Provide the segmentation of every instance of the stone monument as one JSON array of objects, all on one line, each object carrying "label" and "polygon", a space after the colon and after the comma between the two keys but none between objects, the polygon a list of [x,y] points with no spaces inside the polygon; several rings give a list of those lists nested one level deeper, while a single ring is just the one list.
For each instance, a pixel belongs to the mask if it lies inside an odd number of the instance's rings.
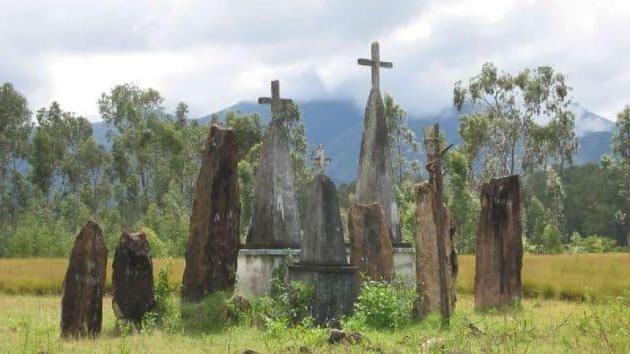
[{"label": "stone monument", "polygon": [[105,284],[107,261],[107,250],[101,229],[97,223],[89,220],[76,237],[63,283],[61,325],[61,337],[93,337],[100,334],[102,323],[102,303]]},{"label": "stone monument", "polygon": [[395,199],[390,152],[389,136],[379,84],[380,68],[393,68],[392,62],[381,62],[378,42],[373,42],[371,49],[372,59],[358,59],[358,64],[371,67],[372,85],[366,107],[356,188],[356,195],[358,203],[364,204],[375,203],[380,203],[385,214],[389,234],[393,243],[402,243],[402,237],[398,207]]},{"label": "stone monument", "polygon": [[523,251],[521,232],[520,180],[518,175],[512,175],[493,179],[483,184],[481,190],[481,207],[476,252],[475,297],[475,308],[480,309],[505,305],[509,305],[521,299],[523,294],[521,274]]},{"label": "stone monument", "polygon": [[294,281],[301,281],[313,287],[315,292],[313,307],[313,315],[316,324],[323,325],[336,324],[342,317],[350,314],[357,294],[357,268],[348,264],[343,236],[343,231],[336,188],[333,182],[324,173],[325,164],[331,159],[326,157],[321,145],[318,155],[314,160],[317,173],[308,194],[307,216],[305,221],[304,236],[301,249],[301,257],[299,262],[289,266],[289,280]]},{"label": "stone monument", "polygon": [[119,319],[129,321],[135,325],[140,326],[144,315],[155,308],[153,269],[150,247],[146,235],[142,232],[133,233],[123,232],[116,249],[112,266],[113,270],[112,277],[112,303],[115,315]]},{"label": "stone monument", "polygon": [[252,211],[252,217],[248,232],[246,248],[300,248],[301,234],[299,210],[294,188],[293,175],[289,151],[289,132],[281,116],[286,105],[293,102],[288,99],[280,99],[279,83],[277,80],[271,82],[272,97],[262,97],[258,99],[259,104],[271,104],[272,119],[264,136],[258,167]]},{"label": "stone monument", "polygon": [[199,175],[196,184],[195,196],[190,223],[188,243],[185,256],[186,260],[182,286],[182,298],[186,301],[198,301],[210,293],[220,290],[230,290],[234,288],[236,277],[238,252],[240,243],[239,232],[240,205],[238,179],[238,148],[236,135],[232,130],[213,125],[210,130]]}]

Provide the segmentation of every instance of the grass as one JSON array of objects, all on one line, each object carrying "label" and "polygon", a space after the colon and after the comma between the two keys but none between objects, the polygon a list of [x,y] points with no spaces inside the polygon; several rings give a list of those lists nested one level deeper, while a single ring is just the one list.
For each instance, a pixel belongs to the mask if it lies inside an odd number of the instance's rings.
[{"label": "grass", "polygon": [[[525,255],[523,269],[523,283],[525,296],[554,299],[583,300],[587,295],[596,300],[623,295],[624,290],[630,289],[630,253],[611,254],[542,255]],[[59,294],[67,265],[67,259],[51,258],[35,258],[17,259],[0,259],[0,292],[7,294]],[[458,292],[462,294],[472,294],[474,282],[474,256],[459,256],[459,275],[457,281]],[[184,265],[183,259],[176,259],[173,263],[172,281],[176,283],[181,281]],[[154,269],[156,273],[165,260],[157,258],[154,262]],[[108,288],[110,283],[111,264],[108,269]]]},{"label": "grass", "polygon": [[110,306],[111,298],[104,299],[104,323],[102,336],[95,340],[68,341],[59,339],[60,300],[58,296],[0,295],[0,352],[15,353],[50,353],[59,352],[82,353],[242,353],[247,349],[262,353],[368,353],[469,352],[520,352],[550,353],[569,352],[626,353],[630,351],[630,305],[627,298],[606,304],[537,299],[525,300],[519,310],[500,313],[477,313],[472,310],[472,297],[467,295],[460,297],[455,315],[448,330],[441,329],[438,318],[430,317],[422,322],[403,327],[395,331],[363,329],[364,339],[359,344],[331,345],[326,342],[328,333],[325,329],[295,328],[273,328],[264,330],[244,324],[232,326],[211,332],[190,334],[180,330],[172,333],[157,330],[119,336],[114,334],[115,320]]}]

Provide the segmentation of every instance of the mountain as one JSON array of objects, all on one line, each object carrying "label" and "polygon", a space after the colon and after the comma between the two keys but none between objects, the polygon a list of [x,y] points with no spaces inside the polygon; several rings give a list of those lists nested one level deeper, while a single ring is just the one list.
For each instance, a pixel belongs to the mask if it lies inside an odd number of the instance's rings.
[{"label": "mountain", "polygon": [[[352,101],[318,100],[314,101],[297,102],[302,113],[302,120],[305,126],[307,139],[311,146],[324,145],[327,152],[332,159],[331,163],[327,170],[330,177],[338,183],[350,182],[355,179],[358,164],[363,124],[363,108],[358,108]],[[575,163],[599,162],[601,156],[610,152],[611,135],[614,128],[614,123],[582,108],[576,106],[576,133],[580,147],[575,158]],[[436,123],[445,131],[448,143],[460,144],[462,140],[458,133],[458,119],[459,113],[453,108],[447,108],[436,114],[420,117],[411,115],[408,124],[418,137],[422,137],[422,127]],[[246,113],[259,113],[265,123],[271,119],[269,105],[261,105],[250,102],[241,102],[215,113],[222,117],[229,111],[240,111]],[[101,121],[93,124],[94,135],[98,143],[109,145],[105,137],[106,127]],[[198,119],[200,124],[208,124],[210,114]]]}]

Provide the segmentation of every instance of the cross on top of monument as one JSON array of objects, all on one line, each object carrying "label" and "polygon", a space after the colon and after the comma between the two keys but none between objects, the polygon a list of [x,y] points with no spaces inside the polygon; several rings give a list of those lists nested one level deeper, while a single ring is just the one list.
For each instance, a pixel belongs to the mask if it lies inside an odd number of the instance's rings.
[{"label": "cross on top of monument", "polygon": [[262,97],[258,98],[258,104],[271,104],[272,120],[276,118],[277,111],[285,104],[293,102],[291,99],[286,99],[280,98],[280,89],[278,80],[273,80],[275,81],[271,81],[271,97]]},{"label": "cross on top of monument", "polygon": [[380,77],[380,67],[387,68],[393,68],[393,62],[386,62],[380,61],[380,56],[379,45],[376,41],[372,43],[371,50],[371,59],[364,59],[362,58],[357,61],[359,65],[371,66],[372,72],[371,79],[372,77],[372,89],[379,89]]},{"label": "cross on top of monument", "polygon": [[311,160],[313,160],[316,168],[316,172],[319,174],[323,174],[325,170],[326,165],[328,165],[331,161],[330,157],[327,156],[324,149],[323,145],[320,144],[315,154],[315,157]]}]

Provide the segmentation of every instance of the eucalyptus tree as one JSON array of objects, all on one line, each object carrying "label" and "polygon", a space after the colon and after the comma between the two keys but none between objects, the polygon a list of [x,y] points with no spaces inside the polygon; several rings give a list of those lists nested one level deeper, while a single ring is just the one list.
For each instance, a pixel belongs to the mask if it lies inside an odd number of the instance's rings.
[{"label": "eucalyptus tree", "polygon": [[[466,85],[460,81],[455,84],[453,95],[453,102],[458,111],[468,110],[472,112],[461,117],[459,131],[464,140],[464,150],[472,164],[477,161],[481,161],[488,176],[512,173],[519,167],[527,171],[547,164],[550,160],[559,163],[561,167],[566,163],[571,163],[573,155],[577,149],[577,141],[574,132],[574,122],[575,118],[572,108],[571,89],[564,74],[554,71],[551,67],[543,66],[533,69],[525,69],[515,74],[500,72],[494,64],[488,62],[482,66],[481,73],[471,78]],[[522,148],[522,156],[517,156]]]},{"label": "eucalyptus tree", "polygon": [[617,219],[623,228],[625,228],[626,238],[625,242],[626,246],[630,247],[630,105],[627,105],[622,112],[617,115],[616,128],[612,140],[612,152],[616,162],[616,166],[621,172],[621,176],[626,176],[619,182],[619,194],[622,198],[624,202],[624,207],[616,213]]},{"label": "eucalyptus tree", "polygon": [[415,133],[408,126],[408,116],[406,111],[397,103],[391,95],[385,93],[384,102],[384,111],[390,142],[392,161],[392,167],[397,178],[397,184],[401,187],[404,179],[408,178],[413,180],[416,183],[420,173],[420,168],[417,159],[408,159],[409,155],[417,155],[419,151],[419,145],[416,139]]}]

